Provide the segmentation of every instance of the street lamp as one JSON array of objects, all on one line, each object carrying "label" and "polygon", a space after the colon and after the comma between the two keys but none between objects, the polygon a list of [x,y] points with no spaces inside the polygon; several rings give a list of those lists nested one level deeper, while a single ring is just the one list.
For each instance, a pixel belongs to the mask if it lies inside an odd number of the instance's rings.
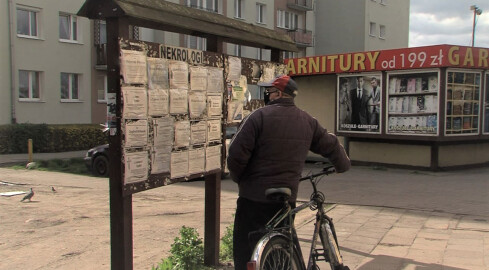
[{"label": "street lamp", "polygon": [[472,40],[472,47],[474,47],[475,34],[476,18],[477,15],[481,15],[482,13],[482,9],[478,8],[476,5],[472,5],[470,8],[471,11],[472,9],[474,13],[473,22]]}]

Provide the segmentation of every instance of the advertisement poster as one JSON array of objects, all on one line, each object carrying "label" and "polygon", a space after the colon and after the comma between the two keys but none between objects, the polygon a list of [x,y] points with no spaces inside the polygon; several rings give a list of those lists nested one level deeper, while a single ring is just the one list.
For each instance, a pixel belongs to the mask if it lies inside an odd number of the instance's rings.
[{"label": "advertisement poster", "polygon": [[370,133],[380,133],[380,126],[382,114],[381,107],[382,99],[381,74],[359,74],[351,76],[339,76],[338,79],[337,109],[338,107],[337,118],[337,131]]}]

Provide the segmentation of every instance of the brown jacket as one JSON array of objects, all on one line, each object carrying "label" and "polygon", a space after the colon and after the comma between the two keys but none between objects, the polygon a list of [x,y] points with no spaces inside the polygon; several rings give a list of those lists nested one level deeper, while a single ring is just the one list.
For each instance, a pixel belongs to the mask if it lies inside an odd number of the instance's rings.
[{"label": "brown jacket", "polygon": [[255,201],[266,202],[265,189],[272,187],[288,187],[292,189],[291,203],[296,201],[299,182],[306,157],[309,150],[328,158],[335,167],[337,172],[347,171],[350,167],[350,161],[343,147],[334,134],[329,133],[320,125],[316,119],[295,106],[293,99],[287,97],[272,101],[266,106],[255,111],[243,120],[229,147],[227,163],[232,179],[239,184],[239,196]]}]

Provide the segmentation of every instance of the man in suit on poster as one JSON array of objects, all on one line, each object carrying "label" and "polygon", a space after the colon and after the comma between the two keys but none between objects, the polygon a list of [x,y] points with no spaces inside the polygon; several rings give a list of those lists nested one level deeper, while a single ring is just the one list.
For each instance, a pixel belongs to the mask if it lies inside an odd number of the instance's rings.
[{"label": "man in suit on poster", "polygon": [[350,96],[352,100],[351,104],[352,108],[351,123],[358,125],[369,125],[368,114],[368,108],[369,94],[367,90],[363,88],[364,79],[361,75],[356,78],[356,88],[350,90]]},{"label": "man in suit on poster", "polygon": [[372,125],[379,125],[379,121],[380,105],[381,99],[380,88],[378,85],[378,80],[376,77],[372,77],[371,80],[372,91],[370,93],[368,102],[369,104],[369,124]]}]

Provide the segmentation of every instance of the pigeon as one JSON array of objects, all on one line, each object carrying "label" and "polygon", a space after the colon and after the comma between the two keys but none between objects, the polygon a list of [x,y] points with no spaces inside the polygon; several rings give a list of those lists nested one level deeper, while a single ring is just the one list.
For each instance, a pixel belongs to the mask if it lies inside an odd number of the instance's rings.
[{"label": "pigeon", "polygon": [[24,197],[21,201],[22,202],[25,200],[29,200],[29,203],[34,195],[33,189],[31,188],[29,193],[25,196]]},{"label": "pigeon", "polygon": [[54,186],[51,187],[52,191],[52,192],[56,192],[56,188],[55,190]]},{"label": "pigeon", "polygon": [[35,169],[37,167],[37,163],[35,162],[29,162],[28,164],[27,162],[26,169]]}]

